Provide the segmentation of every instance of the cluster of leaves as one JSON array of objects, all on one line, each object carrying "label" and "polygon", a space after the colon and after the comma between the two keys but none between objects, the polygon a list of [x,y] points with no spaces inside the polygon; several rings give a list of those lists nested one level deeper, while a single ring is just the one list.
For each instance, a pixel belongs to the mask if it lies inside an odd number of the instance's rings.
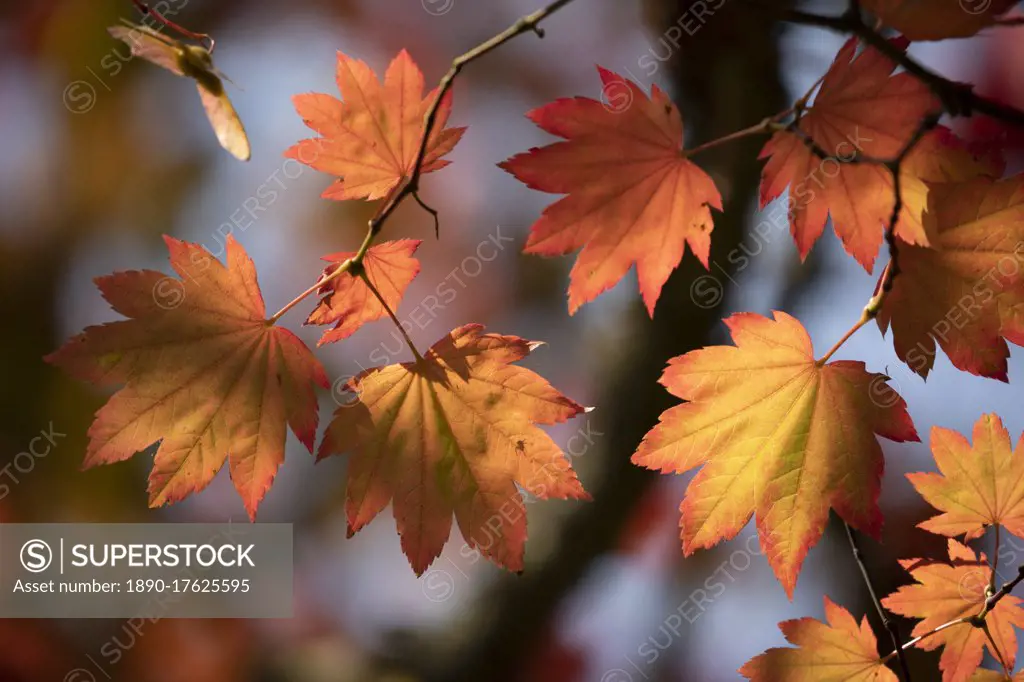
[{"label": "cluster of leaves", "polygon": [[[681,112],[656,85],[648,96],[637,84],[599,67],[602,91],[624,93],[625,106],[586,97],[561,99],[527,114],[540,128],[562,140],[512,157],[499,165],[531,188],[561,196],[534,224],[524,251],[547,257],[579,252],[568,281],[569,314],[618,283],[635,263],[642,300],[652,317],[663,286],[688,249],[707,268],[715,218],[723,203],[714,182],[693,159],[702,150],[744,135],[772,134],[763,149],[762,206],[788,193],[790,229],[801,258],[821,239],[829,218],[846,251],[870,273],[885,243],[891,257],[858,324],[819,359],[801,322],[786,314],[739,313],[725,320],[735,345],[706,348],[671,359],[660,382],[683,403],[666,411],[632,456],[635,464],[670,474],[699,468],[681,503],[681,540],[686,554],[734,537],[754,517],[768,563],[791,597],[804,561],[824,531],[831,509],[850,527],[878,538],[883,520],[878,504],[884,461],[878,435],[893,441],[919,440],[903,399],[862,362],[829,360],[848,337],[872,320],[892,336],[897,356],[925,378],[940,347],[957,369],[1007,382],[1008,343],[1024,344],[1024,176],[1006,177],[998,153],[977,154],[938,121],[946,102],[926,79],[899,68],[909,41],[969,36],[994,22],[1013,2],[994,2],[968,20],[942,3],[871,0],[859,4],[906,37],[846,42],[821,80],[791,108],[729,138],[686,150]],[[318,345],[340,342],[369,322],[395,316],[406,290],[420,270],[414,239],[375,243],[387,217],[407,196],[417,198],[420,175],[443,168],[466,129],[446,127],[452,106],[450,83],[459,68],[568,3],[561,0],[461,59],[439,88],[425,95],[423,74],[403,50],[380,81],[365,63],[339,53],[336,78],[341,95],[299,94],[294,106],[317,137],[297,143],[285,154],[336,179],[323,195],[330,200],[382,200],[359,250],[326,255],[329,264],[313,286],[268,319],[252,261],[231,237],[224,265],[200,246],[166,238],[177,280],[153,271],[122,272],[96,280],[104,297],[126,320],[87,329],[47,358],[80,379],[122,387],[95,416],[84,467],[122,461],[160,440],[149,482],[150,505],[171,503],[206,487],[224,463],[252,518],[283,460],[287,426],[312,453],[318,420],[315,388],[329,383],[313,353],[277,320],[309,295],[321,298],[305,322],[328,327]],[[349,532],[354,534],[391,503],[403,549],[418,575],[438,556],[450,534],[453,515],[466,542],[509,570],[522,570],[526,527],[521,490],[540,498],[588,497],[559,447],[539,426],[563,422],[586,410],[518,363],[540,344],[468,325],[457,328],[421,354],[406,335],[413,361],[369,369],[345,384],[356,399],[337,410],[317,451],[318,458],[350,452],[346,500]],[[887,610],[920,620],[911,642],[880,658],[871,628],[825,598],[827,624],[806,618],[781,625],[794,649],[773,649],[749,662],[740,672],[755,680],[897,679],[887,666],[906,646],[943,647],[942,680],[995,679],[977,671],[986,645],[1009,675],[1024,614],[1010,584],[997,591],[995,562],[950,538],[948,560],[907,559],[902,564],[916,582],[881,600]],[[942,514],[920,525],[929,532],[972,540],[990,526],[1024,537],[1024,456],[1010,451],[1009,435],[995,415],[979,420],[972,447],[960,435],[936,428],[931,443],[941,474],[912,474],[913,485]],[[171,305],[158,294],[171,282],[178,294]]]}]

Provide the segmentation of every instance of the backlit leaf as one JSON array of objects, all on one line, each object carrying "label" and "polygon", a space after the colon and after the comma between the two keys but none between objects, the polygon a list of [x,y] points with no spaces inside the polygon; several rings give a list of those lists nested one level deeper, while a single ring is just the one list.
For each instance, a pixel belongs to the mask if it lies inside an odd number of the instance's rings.
[{"label": "backlit leaf", "polygon": [[[424,118],[433,101],[436,91],[423,95],[424,81],[422,72],[404,49],[391,63],[382,84],[366,63],[338,52],[337,83],[343,102],[330,95],[313,93],[294,96],[293,100],[298,113],[320,137],[301,141],[286,151],[286,156],[338,178],[323,196],[335,200],[362,199],[372,200],[384,197],[412,172],[422,139]],[[451,109],[451,90],[442,100],[428,144],[422,168],[423,173],[439,170],[450,163],[441,158],[452,150],[461,138],[465,128],[445,128]]]},{"label": "backlit leaf", "polygon": [[453,513],[465,542],[501,566],[516,571],[522,570],[527,515],[519,488],[540,499],[588,498],[563,452],[537,424],[558,424],[584,411],[583,407],[561,394],[539,375],[511,363],[524,359],[538,344],[515,337],[485,334],[481,325],[468,325],[452,331],[419,360],[371,369],[352,379],[346,388],[358,394],[358,400],[337,410],[319,450],[319,458],[351,451],[346,498],[350,536],[362,528],[392,502],[402,547],[416,573],[421,575],[440,553],[450,534]]},{"label": "backlit leaf", "polygon": [[650,98],[634,83],[599,67],[606,102],[583,97],[558,100],[527,114],[540,128],[565,140],[515,156],[499,165],[531,188],[550,193],[569,195],[548,207],[533,226],[524,252],[551,257],[581,250],[570,276],[569,314],[616,284],[636,263],[640,292],[651,316],[663,286],[684,255],[687,244],[701,263],[707,268],[713,226],[710,208],[721,210],[721,198],[711,178],[682,154],[683,126],[679,112],[667,95],[654,84]]},{"label": "backlit leaf", "polygon": [[[903,616],[922,619],[913,630],[912,637],[918,637],[956,619],[977,614],[982,610],[992,573],[984,554],[979,557],[969,548],[952,539],[948,541],[950,563],[946,563],[925,559],[901,560],[901,564],[913,577],[917,584],[905,586],[881,601],[886,608]],[[940,666],[943,682],[965,682],[980,665],[985,647],[997,659],[1002,658],[1012,670],[1015,661],[1017,642],[1014,627],[1024,627],[1024,614],[1018,598],[1010,595],[1000,600],[987,615],[985,621],[997,651],[988,640],[984,630],[967,623],[958,624],[926,637],[915,645],[929,651],[942,647]]]},{"label": "backlit leaf", "polygon": [[78,378],[99,385],[123,385],[95,415],[83,467],[120,462],[159,441],[148,486],[151,507],[175,502],[206,487],[227,459],[232,480],[252,519],[283,460],[288,425],[311,452],[318,419],[314,385],[329,386],[324,371],[306,347],[291,331],[268,325],[253,262],[231,235],[226,239],[227,265],[223,265],[201,246],[165,237],[172,265],[180,280],[152,270],[121,272],[95,280],[107,302],[129,319],[88,328],[46,359]]},{"label": "backlit leaf", "polygon": [[739,672],[753,682],[898,682],[897,676],[882,662],[877,650],[877,641],[865,616],[859,624],[844,608],[835,604],[826,595],[824,599],[826,623],[810,618],[802,618],[782,622],[779,626],[786,638],[795,648],[772,648],[745,664]]},{"label": "backlit leaf", "polygon": [[838,361],[818,367],[809,336],[797,319],[777,311],[774,320],[751,313],[736,314],[725,321],[737,346],[720,346],[697,350],[671,360],[661,380],[672,394],[688,402],[663,412],[658,425],[647,434],[633,458],[634,463],[666,473],[679,473],[702,467],[687,488],[681,507],[681,538],[686,555],[736,536],[755,513],[761,544],[774,571],[790,597],[808,550],[821,539],[831,507],[850,525],[877,537],[883,520],[877,505],[883,468],[882,451],[875,434],[897,441],[918,440],[903,399],[886,384],[887,376],[867,372],[862,362]]}]

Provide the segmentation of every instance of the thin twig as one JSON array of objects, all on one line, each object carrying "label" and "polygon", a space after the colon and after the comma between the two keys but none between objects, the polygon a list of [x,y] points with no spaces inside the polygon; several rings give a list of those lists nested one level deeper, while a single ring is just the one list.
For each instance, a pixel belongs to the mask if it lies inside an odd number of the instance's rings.
[{"label": "thin twig", "polygon": [[992,651],[996,652],[996,657],[1006,674],[1007,678],[1012,677],[1012,670],[1005,660],[1003,655],[991,634],[987,621],[982,621],[980,627],[985,634]]},{"label": "thin twig", "polygon": [[855,559],[868,590],[871,599],[884,627],[888,631],[894,647],[905,682],[911,682],[909,666],[905,656],[897,624],[889,618],[878,597],[870,577],[863,555],[850,524],[844,522],[846,533]]},{"label": "thin twig", "polygon": [[434,99],[424,118],[424,129],[416,159],[410,174],[398,192],[394,193],[378,214],[370,222],[370,230],[375,234],[379,232],[384,223],[408,196],[418,191],[421,174],[428,148],[430,137],[434,129],[442,101],[453,85],[456,78],[465,66],[489,53],[519,35],[529,32],[535,32],[540,38],[545,34],[538,28],[539,23],[574,0],[557,0],[546,7],[520,19],[507,29],[453,60],[449,70],[441,80]]},{"label": "thin twig", "polygon": [[439,231],[440,227],[439,216],[439,212],[424,202],[418,192],[413,192],[412,195],[415,200],[419,205],[422,208],[430,214],[433,218],[435,230],[435,238],[439,240]]},{"label": "thin twig", "polygon": [[[298,296],[268,320],[268,324],[273,324],[282,316],[329,281],[350,270],[359,274],[364,257],[386,221],[409,196],[413,196],[420,205],[434,216],[436,233],[440,231],[437,212],[425,204],[418,196],[419,183],[431,136],[436,126],[441,103],[460,72],[467,64],[480,58],[517,36],[532,31],[540,37],[544,35],[538,24],[574,0],[556,0],[544,8],[520,19],[504,31],[453,60],[451,68],[440,81],[435,97],[425,115],[422,135],[415,161],[408,177],[391,191],[368,224],[368,230],[357,253],[329,276],[320,280]],[[415,354],[420,357],[410,341],[410,346]],[[142,6],[140,0],[133,0],[137,6]]]},{"label": "thin twig", "polygon": [[992,609],[1021,582],[1024,581],[1024,565],[1018,566],[1018,572],[1017,576],[1003,585],[999,591],[987,598],[984,606],[982,610],[978,615],[974,617],[977,621],[983,620]]},{"label": "thin twig", "polygon": [[892,211],[884,235],[890,258],[873,295],[864,308],[859,319],[829,351],[816,363],[819,367],[823,366],[844,343],[871,320],[876,318],[893,286],[896,277],[899,273],[899,252],[896,231],[897,224],[904,205],[901,181],[902,165],[926,134],[938,125],[939,117],[938,112],[933,112],[922,118],[910,139],[905,143],[896,156],[891,159],[877,160],[870,157],[861,157],[870,159],[861,163],[875,163],[886,166],[892,176],[894,201]]}]

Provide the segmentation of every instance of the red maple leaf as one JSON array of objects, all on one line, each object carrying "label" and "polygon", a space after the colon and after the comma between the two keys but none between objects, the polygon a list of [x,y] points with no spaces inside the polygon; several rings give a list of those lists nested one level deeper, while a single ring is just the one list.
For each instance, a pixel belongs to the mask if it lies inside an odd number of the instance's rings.
[{"label": "red maple leaf", "polygon": [[[387,316],[387,309],[361,278],[349,272],[333,279],[320,288],[319,293],[323,298],[306,320],[306,324],[326,325],[335,324],[335,328],[325,331],[317,345],[339,341],[350,336],[363,325]],[[397,309],[406,289],[419,272],[421,263],[412,256],[421,244],[421,240],[400,240],[392,242],[385,242],[368,250],[362,262],[366,275],[391,310]],[[357,252],[340,252],[327,255],[323,259],[333,263],[324,270],[322,277],[329,277],[346,261],[355,256]]]},{"label": "red maple leaf", "polygon": [[562,255],[582,249],[572,270],[569,291],[569,314],[616,284],[635,262],[641,295],[651,316],[666,280],[682,259],[687,244],[703,265],[708,267],[712,221],[710,208],[721,210],[721,198],[712,179],[682,153],[683,124],[678,110],[665,93],[655,85],[649,97],[632,81],[598,67],[606,95],[615,102],[601,102],[583,97],[559,100],[527,114],[542,130],[567,140],[517,155],[498,165],[535,190],[570,195],[549,206],[532,228],[524,252],[546,256]]},{"label": "red maple leaf", "polygon": [[[763,171],[760,200],[762,208],[790,188],[791,231],[803,259],[823,232],[829,216],[845,248],[866,270],[871,271],[892,211],[894,196],[891,174],[886,168],[875,164],[840,162],[852,159],[856,152],[880,159],[894,158],[909,141],[924,115],[939,109],[939,102],[925,85],[906,73],[891,75],[897,65],[870,46],[857,55],[857,39],[850,39],[843,47],[826,75],[812,107],[799,119],[798,129],[830,157],[823,160],[808,147],[801,135],[786,131],[776,133],[761,151],[761,158],[769,157]],[[906,221],[898,221],[896,233],[910,243],[927,244],[924,235],[915,234]],[[895,42],[904,49],[906,41]]]}]

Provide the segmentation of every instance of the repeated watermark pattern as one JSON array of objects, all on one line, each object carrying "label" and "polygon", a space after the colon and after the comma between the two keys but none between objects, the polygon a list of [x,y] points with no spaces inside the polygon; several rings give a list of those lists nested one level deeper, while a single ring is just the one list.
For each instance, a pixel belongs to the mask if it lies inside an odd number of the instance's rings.
[{"label": "repeated watermark pattern", "polygon": [[[875,141],[863,135],[858,126],[841,141],[837,145],[832,155],[819,159],[817,163],[803,179],[790,185],[786,202],[774,201],[761,213],[762,217],[749,234],[754,242],[749,245],[745,242],[732,249],[726,256],[727,263],[732,266],[732,273],[716,259],[709,264],[735,287],[740,287],[736,277],[750,266],[754,258],[762,254],[776,236],[788,232],[798,210],[807,206],[817,198],[817,192],[825,188],[825,178],[833,179],[838,176],[843,165],[850,162],[864,150],[863,144]],[[703,309],[715,308],[722,303],[725,293],[723,281],[710,272],[697,278],[691,283],[690,294],[692,302]]]},{"label": "repeated watermark pattern", "polygon": [[447,14],[455,7],[455,0],[421,0],[422,8],[429,14],[433,16],[442,16]]},{"label": "repeated watermark pattern", "polygon": [[[90,112],[96,104],[99,94],[98,85],[108,93],[113,91],[107,81],[118,76],[126,63],[130,62],[134,57],[129,46],[119,42],[109,52],[100,59],[97,69],[90,66],[85,67],[91,77],[74,80],[68,84],[63,91],[63,102],[67,110],[74,114],[84,114]],[[170,19],[181,12],[188,4],[189,0],[159,0],[150,5],[153,12],[141,19],[140,23],[156,31],[160,31],[164,27],[161,23],[153,21],[152,17],[157,13]]]},{"label": "repeated watermark pattern", "polygon": [[[114,679],[111,672],[139,642],[149,628],[162,620],[182,598],[181,594],[169,593],[155,595],[150,601],[150,605],[156,608],[147,608],[149,612],[162,611],[164,615],[156,613],[143,617],[131,617],[123,622],[117,632],[104,641],[97,649],[97,655],[89,654],[84,655],[89,667],[77,667],[69,671],[63,678],[63,682],[95,682]],[[226,530],[217,533],[208,539],[210,543],[233,539],[235,535],[229,526]],[[196,579],[196,572],[190,568],[182,568],[178,574],[180,578]]]},{"label": "repeated watermark pattern", "polygon": [[[488,530],[486,542],[478,541],[475,547],[464,541],[459,550],[459,555],[464,561],[461,565],[448,556],[441,555],[451,567],[451,571],[438,567],[431,568],[420,579],[424,596],[431,602],[442,603],[449,601],[457,592],[456,573],[465,581],[471,580],[466,570],[478,563],[484,555],[481,550],[486,551],[499,539],[498,531],[504,524],[517,522],[525,512],[525,508],[510,500],[504,503],[483,526]],[[593,429],[593,422],[589,420],[567,439],[564,449],[571,462],[587,454],[604,433]],[[539,498],[524,493],[524,504],[531,504]],[[535,486],[525,485],[531,489],[544,489],[544,484]],[[542,468],[541,472],[546,471],[551,464]],[[537,477],[543,478],[540,472]]]},{"label": "repeated watermark pattern", "polygon": [[0,500],[6,498],[11,491],[13,486],[19,485],[23,479],[34,471],[38,460],[47,457],[56,445],[59,438],[65,438],[67,434],[56,431],[52,422],[49,422],[47,427],[39,431],[38,435],[30,439],[24,451],[17,453],[9,463],[0,470]]},{"label": "repeated watermark pattern", "polygon": [[[211,234],[213,248],[204,241],[201,245],[207,253],[194,253],[191,257],[191,267],[185,269],[184,279],[199,284],[198,277],[210,267],[214,259],[220,259],[226,254],[227,237],[240,235],[259,222],[263,214],[272,208],[316,160],[323,147],[322,142],[314,146],[312,156],[305,158],[300,154],[298,159],[287,158],[247,197],[243,200]],[[168,310],[176,309],[184,302],[186,293],[183,279],[168,276],[157,281],[153,286],[152,295],[154,302],[161,308]]]},{"label": "repeated watermark pattern", "polygon": [[[482,275],[488,263],[495,261],[508,245],[515,242],[514,238],[504,234],[502,226],[498,225],[493,232],[479,242],[471,254],[462,259],[458,266],[452,269],[432,291],[424,296],[407,314],[399,318],[399,323],[406,333],[412,333],[415,328],[423,332],[438,319],[439,313],[450,307],[462,292],[470,286],[471,282]],[[395,328],[387,341],[382,341],[369,352],[367,367],[356,360],[359,372],[341,375],[333,382],[332,395],[339,406],[346,407],[356,404],[358,400],[347,388],[349,383],[368,368],[392,364],[394,358],[406,351],[404,336]]]},{"label": "repeated watermark pattern", "polygon": [[[633,67],[641,69],[648,80],[652,79],[658,72],[663,64],[667,63],[678,50],[685,40],[696,35],[725,4],[726,0],[694,0],[686,9],[658,38],[657,45],[648,45],[648,51],[638,57],[635,64],[622,68],[622,72],[639,86],[645,82],[633,73]],[[625,112],[633,103],[633,93],[625,83],[613,81],[606,84],[602,89],[600,100],[608,111],[615,113]]]},{"label": "repeated watermark pattern", "polygon": [[739,549],[734,551],[706,578],[701,587],[696,588],[664,618],[657,631],[637,646],[635,654],[643,663],[636,662],[632,655],[627,655],[623,665],[629,667],[633,672],[623,667],[609,669],[601,677],[601,682],[633,682],[638,679],[649,680],[653,678],[647,671],[679,639],[684,627],[694,625],[709,609],[736,582],[739,575],[750,569],[754,558],[762,554],[757,533],[750,535]]}]

